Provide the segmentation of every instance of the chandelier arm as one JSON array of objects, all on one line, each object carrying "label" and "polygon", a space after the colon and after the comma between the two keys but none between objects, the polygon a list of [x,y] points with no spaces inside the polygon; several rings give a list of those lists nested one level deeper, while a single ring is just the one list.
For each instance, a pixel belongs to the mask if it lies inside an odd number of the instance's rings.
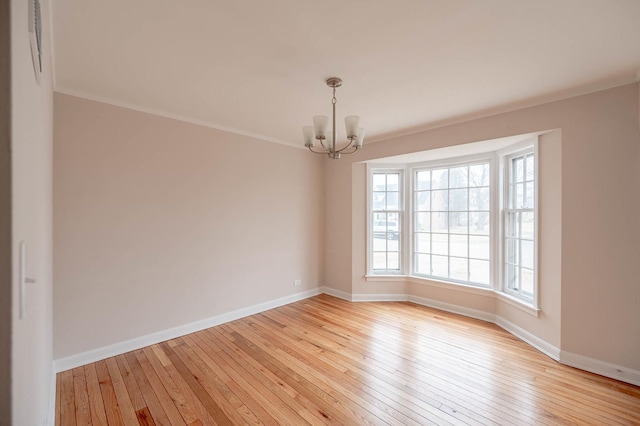
[{"label": "chandelier arm", "polygon": [[[354,141],[353,139],[349,139],[349,144],[348,144],[344,147],[342,149],[334,151],[340,153],[351,147],[353,147],[353,143]],[[355,152],[354,150],[353,152]],[[347,154],[346,152],[345,154]]]},{"label": "chandelier arm", "polygon": [[329,148],[328,150],[327,147],[324,145],[323,140],[324,139],[319,139],[321,145],[325,152],[329,152]]},{"label": "chandelier arm", "polygon": [[[348,152],[344,152],[344,154],[350,154],[354,153],[361,148],[357,147],[358,146],[352,146],[353,150]],[[339,151],[339,152],[343,152],[341,151],[343,150]]]},{"label": "chandelier arm", "polygon": [[327,153],[326,149],[325,151],[317,151],[313,150],[311,146],[308,146],[309,151],[313,152],[311,153],[320,154],[327,154]]}]

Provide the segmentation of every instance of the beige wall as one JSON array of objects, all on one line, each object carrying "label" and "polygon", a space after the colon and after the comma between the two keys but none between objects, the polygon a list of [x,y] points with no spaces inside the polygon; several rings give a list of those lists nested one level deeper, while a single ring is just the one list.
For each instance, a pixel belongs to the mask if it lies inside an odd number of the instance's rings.
[{"label": "beige wall", "polygon": [[[40,83],[36,84],[29,46],[28,29],[28,1],[11,0],[11,56],[12,90],[11,97],[12,119],[12,250],[13,254],[12,275],[12,425],[43,425],[51,408],[50,400],[53,381],[52,346],[52,252],[51,244],[52,224],[52,186],[51,182],[52,166],[52,122],[53,116],[48,5],[47,1],[41,2],[42,10],[44,56],[43,72]],[[19,320],[18,257],[20,241],[26,241],[28,249],[27,275],[37,280],[35,284],[28,284],[26,300],[26,316]]]},{"label": "beige wall", "polygon": [[[209,128],[60,94],[55,95],[54,218],[55,281],[54,352],[56,359],[128,340],[318,287],[322,284],[323,244],[323,159],[302,150],[257,140]],[[294,287],[293,280],[302,279],[302,286]]]},{"label": "beige wall", "polygon": [[640,271],[640,190],[640,139],[638,124],[637,84],[566,101],[566,120],[573,124],[563,127],[563,187],[562,312],[562,349],[571,352],[629,367],[640,369],[640,287],[639,283]]},{"label": "beige wall", "polygon": [[[336,289],[353,294],[402,291],[400,284],[362,282],[364,267],[362,217],[353,211],[354,204],[362,203],[363,170],[351,163],[401,154],[552,129],[560,129],[562,143],[546,142],[541,151],[559,162],[545,162],[543,173],[561,173],[561,186],[555,189],[552,180],[545,204],[552,206],[541,218],[541,223],[550,233],[551,252],[541,254],[541,296],[543,313],[540,319],[529,318],[501,302],[478,295],[458,296],[440,289],[430,290],[429,297],[501,315],[527,331],[567,352],[640,370],[640,313],[638,309],[640,265],[637,259],[640,248],[640,171],[640,134],[638,126],[638,83],[591,94],[444,127],[368,145],[358,154],[327,164],[325,177],[327,190],[326,214],[333,224],[327,228],[326,263],[326,284]],[[420,292],[418,285],[409,283],[407,292]],[[339,215],[353,217],[352,221],[339,220]],[[554,216],[562,215],[559,224]]]}]

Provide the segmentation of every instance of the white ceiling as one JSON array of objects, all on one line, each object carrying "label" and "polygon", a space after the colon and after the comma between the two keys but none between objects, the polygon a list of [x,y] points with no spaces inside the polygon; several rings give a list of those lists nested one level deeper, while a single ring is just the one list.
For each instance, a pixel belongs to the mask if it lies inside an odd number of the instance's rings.
[{"label": "white ceiling", "polygon": [[[442,124],[636,81],[640,71],[640,0],[268,0],[53,0],[54,53],[56,90],[166,115],[289,144],[302,146],[302,126],[311,124],[312,115],[330,114],[331,89],[324,84],[327,77],[338,76],[345,82],[338,90],[338,118],[358,113],[367,132],[365,143]],[[345,135],[341,121],[338,135]]]}]

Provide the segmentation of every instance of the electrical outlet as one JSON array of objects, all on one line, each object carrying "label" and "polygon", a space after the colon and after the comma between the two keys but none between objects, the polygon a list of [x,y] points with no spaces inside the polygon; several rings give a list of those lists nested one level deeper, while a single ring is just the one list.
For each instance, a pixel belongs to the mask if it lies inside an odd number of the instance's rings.
[{"label": "electrical outlet", "polygon": [[302,283],[303,282],[299,279],[295,280],[294,281],[294,286],[300,286]]}]

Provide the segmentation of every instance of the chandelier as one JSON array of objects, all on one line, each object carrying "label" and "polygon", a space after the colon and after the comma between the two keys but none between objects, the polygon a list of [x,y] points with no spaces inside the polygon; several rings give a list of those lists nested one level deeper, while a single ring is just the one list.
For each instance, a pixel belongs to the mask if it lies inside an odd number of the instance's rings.
[{"label": "chandelier", "polygon": [[[339,149],[336,147],[336,88],[342,86],[342,79],[334,77],[327,79],[326,84],[333,89],[332,106],[332,129],[331,140],[326,142],[329,118],[321,115],[313,117],[314,126],[303,126],[303,132],[304,142],[311,152],[321,154],[328,154],[329,158],[335,159],[339,159],[342,153],[347,154],[351,154],[362,148],[364,136],[364,129],[358,127],[360,117],[353,115],[345,117],[345,122],[348,144]],[[316,139],[320,143],[322,150],[314,150]]]}]

